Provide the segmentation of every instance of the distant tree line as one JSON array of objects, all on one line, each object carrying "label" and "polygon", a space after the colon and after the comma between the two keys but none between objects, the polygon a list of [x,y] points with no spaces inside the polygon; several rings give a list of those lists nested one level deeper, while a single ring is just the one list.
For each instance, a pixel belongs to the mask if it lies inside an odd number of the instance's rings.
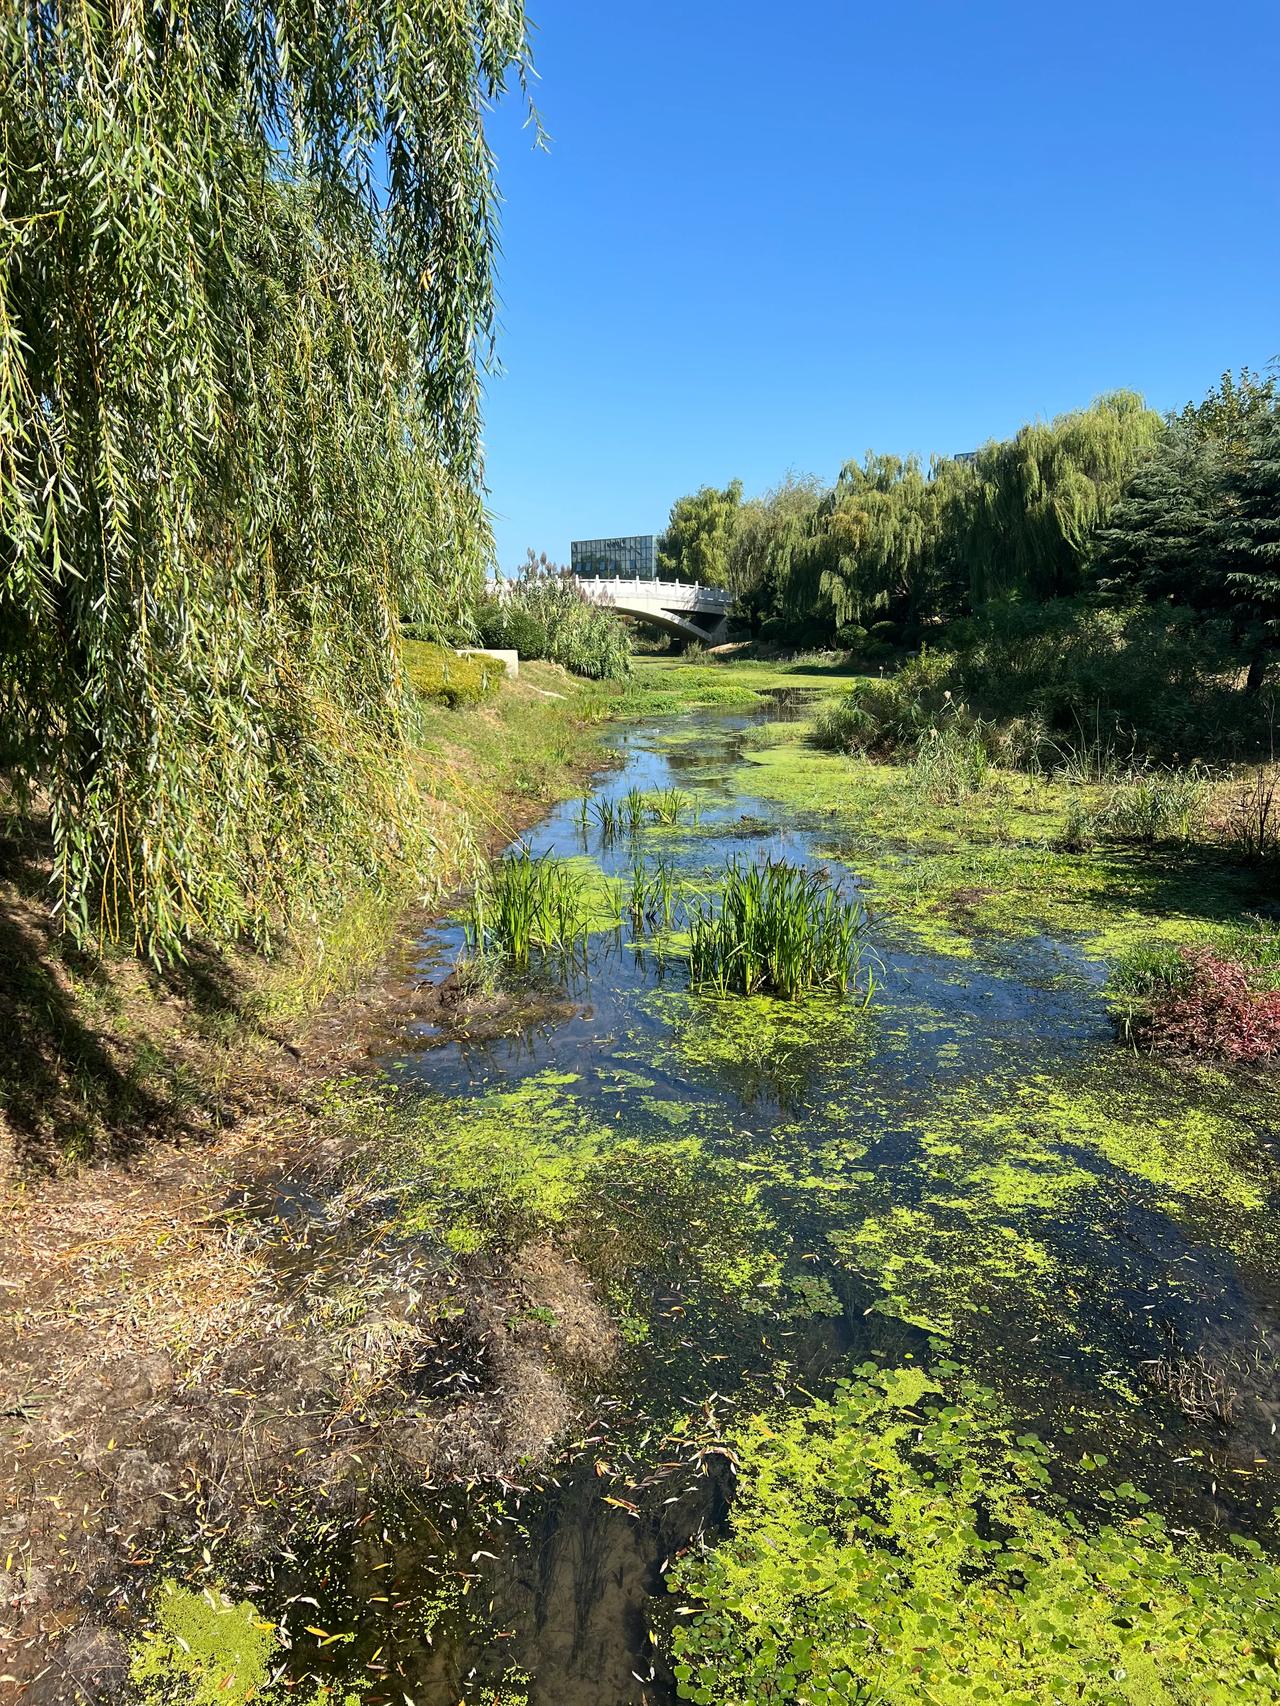
[{"label": "distant tree line", "polygon": [[939,625],[999,602],[1038,605],[1086,594],[1121,601],[1175,604],[1226,620],[1256,688],[1280,639],[1280,407],[1276,378],[1246,371],[1226,375],[1204,402],[1163,419],[1132,392],[1115,392],[1052,422],[1026,425],[1011,439],[988,443],[970,457],[920,460],[873,452],[844,466],[834,486],[795,476],[764,496],[743,501],[739,482],[680,498],[659,546],[663,572],[728,586],[736,595],[736,614],[756,636],[794,644],[858,645],[873,633],[917,641]]}]

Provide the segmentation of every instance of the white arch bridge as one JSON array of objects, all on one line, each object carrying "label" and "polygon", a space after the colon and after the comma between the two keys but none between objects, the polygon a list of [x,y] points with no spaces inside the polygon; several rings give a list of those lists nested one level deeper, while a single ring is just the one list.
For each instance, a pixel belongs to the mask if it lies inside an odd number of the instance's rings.
[{"label": "white arch bridge", "polygon": [[[573,582],[587,600],[616,610],[620,614],[690,640],[715,641],[722,637],[733,595],[725,589],[678,581],[572,576]],[[515,583],[501,580],[496,583],[498,594]]]}]

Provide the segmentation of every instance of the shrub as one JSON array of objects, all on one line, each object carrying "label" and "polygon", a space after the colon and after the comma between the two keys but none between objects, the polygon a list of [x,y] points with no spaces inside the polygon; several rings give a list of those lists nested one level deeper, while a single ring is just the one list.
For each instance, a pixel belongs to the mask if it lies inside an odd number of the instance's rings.
[{"label": "shrub", "polygon": [[614,611],[587,600],[569,574],[548,570],[533,572],[505,587],[502,598],[487,598],[475,611],[475,623],[481,633],[508,637],[485,642],[513,646],[525,657],[546,657],[575,674],[593,679],[624,679],[631,671],[630,637],[625,623]]},{"label": "shrub", "polygon": [[832,750],[864,753],[871,756],[890,756],[904,748],[916,749],[921,739],[947,713],[954,719],[959,709],[952,710],[954,661],[946,654],[931,652],[926,648],[887,678],[857,682],[848,693],[820,712],[811,737],[816,745]]},{"label": "shrub", "polygon": [[1219,947],[1175,948],[1158,945],[1138,949],[1115,967],[1109,986],[1117,1021],[1125,1035],[1136,1044],[1157,1053],[1215,1057],[1241,1063],[1269,1059],[1280,1053],[1280,936],[1259,928],[1232,933]]},{"label": "shrub", "polygon": [[[1033,767],[1050,765],[1072,780],[1108,780],[1148,759],[1174,771],[1192,757],[1256,758],[1272,748],[1271,707],[1266,695],[1243,692],[1229,625],[1167,610],[1121,610],[1059,600],[1036,606],[993,605],[974,618],[947,627],[947,650],[924,649],[881,682],[863,682],[821,718],[815,735],[820,745],[884,756],[912,746],[948,705],[963,705],[991,728],[985,743],[992,758]],[[1245,834],[1250,805],[1263,809],[1263,833],[1272,841],[1280,839],[1280,808],[1259,796],[1240,802]],[[873,625],[860,652],[865,661],[881,655],[883,623]]]},{"label": "shrub", "polygon": [[481,644],[491,647],[516,650],[522,659],[539,660],[549,656],[550,644],[546,625],[534,615],[507,600],[490,598],[485,600],[476,613],[476,622]]},{"label": "shrub", "polygon": [[499,661],[477,656],[460,656],[449,648],[427,642],[404,641],[406,673],[411,686],[420,697],[456,708],[463,705],[477,703],[496,691],[504,678],[505,671]]},{"label": "shrub", "polygon": [[847,651],[858,651],[868,638],[867,628],[855,623],[841,626],[835,631],[834,641],[837,648]]},{"label": "shrub", "polygon": [[1035,714],[1064,748],[1096,746],[1125,753],[1139,752],[1169,764],[1194,756],[1252,757],[1269,750],[1271,735],[1265,696],[1242,692],[1229,622],[1206,620],[1192,611],[1144,606],[1126,609],[1090,605],[1078,600],[1058,600],[1042,605],[992,604],[976,617],[948,628],[948,644],[954,648],[955,692],[995,720]]}]

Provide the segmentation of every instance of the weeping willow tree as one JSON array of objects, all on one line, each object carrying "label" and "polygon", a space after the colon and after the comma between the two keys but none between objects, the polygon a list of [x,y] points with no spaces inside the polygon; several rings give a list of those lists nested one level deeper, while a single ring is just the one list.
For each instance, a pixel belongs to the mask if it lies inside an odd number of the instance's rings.
[{"label": "weeping willow tree", "polygon": [[916,459],[868,453],[862,463],[847,463],[822,509],[809,568],[810,581],[816,574],[818,595],[830,608],[835,625],[861,623],[892,608],[902,615],[913,614],[924,601],[924,588],[938,547],[941,515],[940,492]]},{"label": "weeping willow tree", "polygon": [[275,920],[330,900],[357,874],[374,880],[411,852],[421,825],[406,767],[406,718],[397,648],[400,616],[442,626],[468,597],[488,547],[480,484],[478,372],[492,331],[496,187],[483,121],[486,103],[527,69],[527,39],[521,0],[106,0],[11,0],[0,28],[0,760],[20,790],[49,804],[57,905],[80,936],[122,938],[163,959],[195,933],[266,935]]},{"label": "weeping willow tree", "polygon": [[1102,397],[1088,409],[1023,427],[1013,439],[987,445],[975,456],[967,498],[955,509],[956,549],[968,564],[974,604],[1012,594],[1038,601],[1077,591],[1098,529],[1104,526],[1134,468],[1162,437],[1163,421],[1137,394],[1121,391]]},{"label": "weeping willow tree", "polygon": [[726,583],[735,595],[735,608],[755,629],[761,621],[787,608],[797,562],[808,547],[825,493],[818,478],[790,476],[779,487],[738,507],[726,559]]}]

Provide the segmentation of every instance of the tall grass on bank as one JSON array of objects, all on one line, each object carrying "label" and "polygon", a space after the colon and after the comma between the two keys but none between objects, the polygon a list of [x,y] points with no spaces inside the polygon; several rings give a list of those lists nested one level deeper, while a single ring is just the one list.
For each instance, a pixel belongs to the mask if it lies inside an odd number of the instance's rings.
[{"label": "tall grass on bank", "polygon": [[992,760],[986,744],[984,726],[957,720],[930,728],[920,737],[910,769],[910,781],[930,798],[935,800],[958,801],[985,787],[991,778]]},{"label": "tall grass on bank", "polygon": [[1197,767],[1186,770],[1162,769],[1138,770],[1117,783],[1110,791],[1097,816],[1097,826],[1117,839],[1135,841],[1148,845],[1164,840],[1185,840],[1189,838],[1208,799],[1208,780]]},{"label": "tall grass on bank", "polygon": [[1240,781],[1228,803],[1224,828],[1227,845],[1239,857],[1251,864],[1280,857],[1280,777],[1275,770],[1259,766],[1253,775]]},{"label": "tall grass on bank", "polygon": [[579,871],[550,855],[534,856],[526,845],[496,863],[473,891],[468,926],[469,947],[478,961],[500,956],[516,969],[528,969],[535,949],[548,955],[571,959],[583,950],[592,923],[584,877]]},{"label": "tall grass on bank", "polygon": [[[734,861],[727,869],[720,896],[694,907],[688,915],[690,972],[693,983],[721,994],[773,993],[787,1000],[817,988],[844,992],[859,980],[866,915],[858,903],[834,890],[822,874],[773,859],[761,864],[749,865]],[[864,991],[870,999],[872,979],[868,972]]]}]

